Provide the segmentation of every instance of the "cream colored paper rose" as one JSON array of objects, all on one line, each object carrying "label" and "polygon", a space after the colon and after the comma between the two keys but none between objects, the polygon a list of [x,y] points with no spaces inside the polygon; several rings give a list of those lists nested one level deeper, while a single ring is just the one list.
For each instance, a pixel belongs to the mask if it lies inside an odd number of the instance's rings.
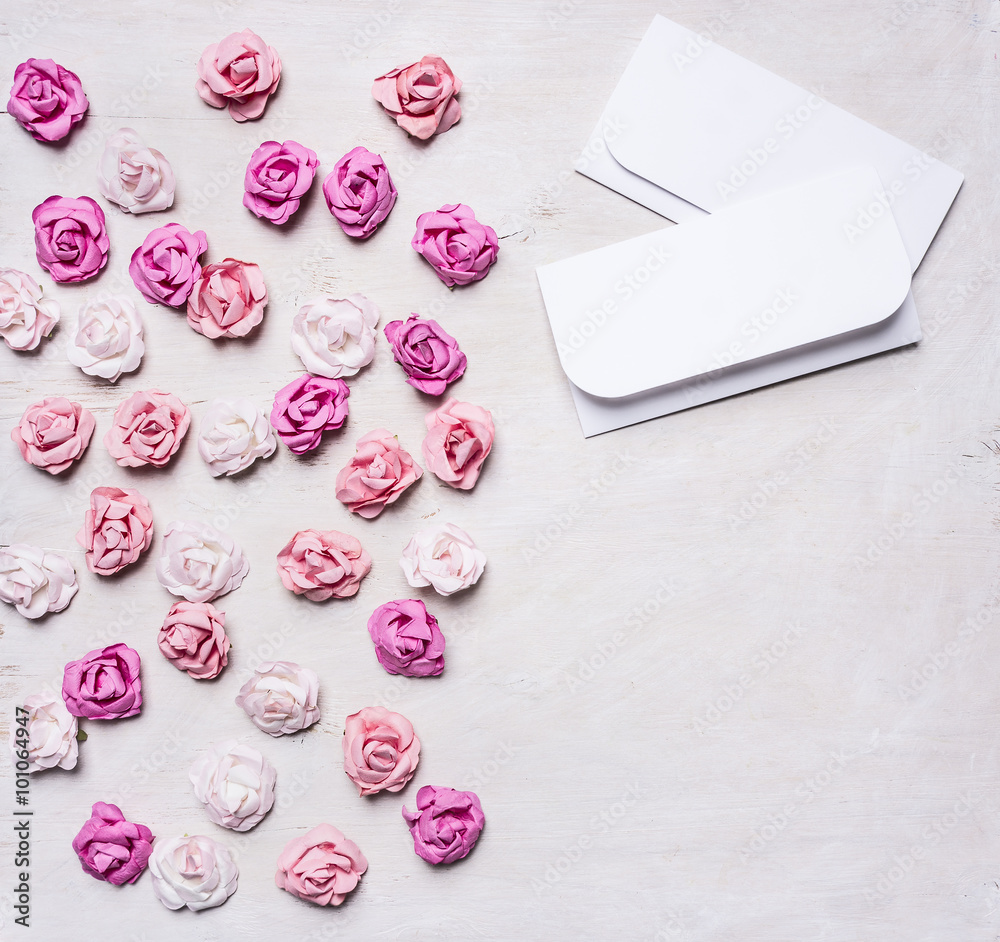
[{"label": "cream colored paper rose", "polygon": [[175,178],[170,164],[159,151],[146,147],[136,132],[130,128],[123,128],[109,136],[98,165],[97,182],[99,191],[107,199],[129,213],[137,214],[166,210],[173,204],[175,189]]},{"label": "cream colored paper rose", "polygon": [[144,352],[143,323],[131,300],[123,296],[93,301],[81,307],[76,334],[67,349],[68,360],[87,374],[116,382],[122,374],[137,369]]},{"label": "cream colored paper rose", "polygon": [[10,545],[0,551],[0,601],[14,605],[23,616],[33,619],[38,618],[50,612],[58,612],[64,610],[78,591],[75,569],[66,557],[25,543]]},{"label": "cream colored paper rose", "polygon": [[431,586],[440,594],[446,596],[467,588],[477,582],[484,570],[487,558],[466,532],[453,524],[443,523],[426,528],[416,533],[404,549],[400,562],[408,583],[414,587]]},{"label": "cream colored paper rose", "polygon": [[195,835],[155,841],[148,864],[152,877],[153,890],[160,902],[170,910],[178,910],[185,907],[195,912],[221,905],[236,891],[238,882],[238,869],[228,849],[207,836]]},{"label": "cream colored paper rose", "polygon": [[16,351],[36,350],[42,338],[50,334],[60,319],[60,306],[54,299],[43,296],[42,288],[30,275],[15,269],[5,268],[0,270],[0,336],[8,347]]},{"label": "cream colored paper rose", "polygon": [[162,548],[155,567],[158,580],[167,590],[192,602],[208,602],[239,587],[249,570],[249,564],[242,550],[231,537],[207,525],[178,521],[168,525],[162,540]]},{"label": "cream colored paper rose", "polygon": [[208,753],[192,765],[189,772],[195,795],[204,805],[209,818],[218,825],[241,832],[249,830],[260,822],[273,805],[276,774],[274,767],[256,748],[232,740],[212,747]]},{"label": "cream colored paper rose", "polygon": [[220,398],[212,401],[201,422],[198,443],[199,453],[208,466],[213,476],[230,475],[243,471],[259,458],[265,458],[273,454],[277,446],[277,440],[265,414],[247,398],[224,399]]},{"label": "cream colored paper rose", "polygon": [[325,297],[309,302],[302,306],[292,322],[292,347],[309,373],[334,379],[352,376],[373,360],[375,345],[375,329],[380,316],[377,307],[362,294],[353,294],[344,299]]},{"label": "cream colored paper rose", "polygon": [[70,770],[76,767],[78,759],[78,719],[70,713],[61,697],[40,693],[26,697],[21,705],[27,712],[27,720],[22,724],[23,714],[10,724],[10,746],[15,765],[19,759],[28,762],[27,773],[56,768]]},{"label": "cream colored paper rose", "polygon": [[250,679],[244,684],[236,698],[236,704],[242,708],[258,728],[274,737],[304,730],[319,720],[320,712],[317,705],[318,677],[312,670],[287,661],[261,663]]}]

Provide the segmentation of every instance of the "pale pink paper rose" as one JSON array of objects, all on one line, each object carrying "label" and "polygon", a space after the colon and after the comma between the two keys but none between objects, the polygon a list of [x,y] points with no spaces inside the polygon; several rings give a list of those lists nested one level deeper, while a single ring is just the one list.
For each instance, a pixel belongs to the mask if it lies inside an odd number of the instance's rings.
[{"label": "pale pink paper rose", "polygon": [[370,237],[388,216],[396,201],[397,192],[382,157],[360,146],[354,148],[339,160],[324,181],[322,189],[329,210],[347,235],[362,240]]},{"label": "pale pink paper rose", "polygon": [[447,596],[468,588],[479,580],[484,570],[486,562],[485,554],[478,548],[468,533],[451,523],[438,523],[417,532],[404,549],[400,562],[408,583],[413,587],[432,586],[440,595]]},{"label": "pale pink paper rose", "polygon": [[40,266],[50,274],[54,281],[62,283],[78,283],[95,277],[107,264],[110,243],[107,233],[104,212],[94,200],[85,196],[74,198],[52,195],[33,209],[32,218],[35,228],[35,242],[36,258]]},{"label": "pale pink paper rose", "polygon": [[277,435],[294,454],[303,455],[319,446],[324,432],[341,428],[347,420],[349,409],[348,399],[350,392],[346,383],[340,379],[332,379],[304,374],[284,387],[276,394],[270,417],[270,422]]},{"label": "pale pink paper rose", "polygon": [[419,139],[424,140],[435,134],[444,133],[461,118],[461,106],[455,97],[463,85],[444,60],[436,56],[425,56],[417,62],[392,70],[374,81],[372,95],[396,121],[397,125]]},{"label": "pale pink paper rose", "polygon": [[249,564],[242,550],[231,537],[207,525],[176,521],[168,525],[164,533],[161,552],[156,561],[156,574],[160,584],[170,592],[191,602],[209,602],[239,587],[249,570]]},{"label": "pale pink paper rose", "polygon": [[485,823],[485,818],[479,798],[474,792],[428,785],[418,789],[414,813],[404,807],[401,812],[413,839],[415,853],[427,862],[435,865],[451,863],[468,856],[478,840]]},{"label": "pale pink paper rose", "polygon": [[19,422],[11,431],[11,438],[26,462],[55,475],[64,471],[82,456],[88,446],[96,426],[92,413],[80,404],[61,397],[49,397],[31,405],[26,409]]},{"label": "pale pink paper rose", "polygon": [[121,296],[92,301],[81,308],[76,334],[67,348],[67,359],[88,375],[102,378],[114,383],[125,373],[138,369],[145,350],[143,322],[132,301],[128,297]]},{"label": "pale pink paper rose", "polygon": [[190,410],[173,394],[154,389],[135,393],[116,408],[111,428],[105,435],[103,441],[111,456],[121,467],[138,467],[148,465],[163,468],[177,451],[190,425]]},{"label": "pale pink paper rose", "polygon": [[259,729],[273,737],[300,732],[320,720],[320,711],[317,705],[318,689],[318,678],[314,671],[289,661],[260,663],[250,679],[242,686],[235,701]]},{"label": "pale pink paper rose", "polygon": [[79,858],[84,871],[95,878],[118,886],[134,883],[146,868],[151,853],[154,836],[148,827],[125,820],[122,811],[115,805],[97,801],[92,807],[92,815],[73,840],[72,845]]},{"label": "pale pink paper rose", "polygon": [[239,122],[259,118],[264,112],[269,96],[277,90],[281,74],[281,61],[276,51],[249,29],[231,34],[218,43],[208,45],[197,64],[198,77],[196,88],[201,98],[216,109],[228,106],[230,117]]},{"label": "pale pink paper rose", "polygon": [[43,296],[43,290],[31,275],[15,269],[0,269],[0,335],[9,348],[16,351],[36,350],[42,338],[50,335],[60,319],[60,306],[54,299]]},{"label": "pale pink paper rose", "polygon": [[269,457],[277,448],[275,434],[264,414],[247,398],[221,399],[212,400],[200,423],[198,444],[199,452],[214,477],[233,475],[250,467],[256,460]]},{"label": "pale pink paper rose", "polygon": [[19,761],[26,763],[27,768],[17,770],[31,773],[56,768],[71,770],[76,767],[78,759],[78,719],[70,713],[61,697],[46,693],[38,693],[26,697],[20,705],[27,714],[17,713],[16,720],[10,723],[9,743],[14,765]]},{"label": "pale pink paper rose", "polygon": [[121,642],[113,645],[91,651],[82,658],[65,665],[62,689],[62,695],[68,709],[74,716],[99,720],[112,720],[130,717],[140,713],[142,705],[141,660],[137,651]]},{"label": "pale pink paper rose", "polygon": [[158,634],[157,643],[162,654],[178,669],[184,671],[191,677],[198,680],[216,678],[227,665],[230,641],[225,632],[225,613],[217,610],[211,603],[179,601],[172,605]]},{"label": "pale pink paper rose", "polygon": [[15,68],[13,85],[6,111],[37,140],[47,142],[61,141],[83,117],[90,105],[77,75],[50,59],[30,58]]},{"label": "pale pink paper rose", "polygon": [[334,379],[352,376],[373,360],[375,347],[375,329],[380,315],[377,307],[362,294],[353,294],[344,299],[325,297],[309,302],[302,306],[292,322],[292,347],[309,373]]},{"label": "pale pink paper rose", "polygon": [[371,795],[382,791],[397,792],[403,789],[415,773],[420,753],[420,740],[415,734],[411,723],[402,715],[382,707],[367,707],[346,718],[343,745],[345,771],[358,788],[361,796]]},{"label": "pale pink paper rose", "polygon": [[479,222],[471,208],[463,204],[449,204],[441,207],[438,211],[421,214],[417,220],[415,233],[410,244],[432,267],[437,275],[448,287],[463,286],[486,277],[497,259],[499,245],[495,230]]},{"label": "pale pink paper rose", "polygon": [[302,836],[290,840],[279,857],[275,880],[276,886],[303,900],[319,905],[339,906],[350,892],[354,890],[368,866],[368,862],[356,844],[348,839],[336,828],[327,824],[320,824]]},{"label": "pale pink paper rose", "polygon": [[197,912],[222,905],[236,890],[238,885],[238,868],[229,850],[223,845],[204,835],[184,836],[166,840],[158,840],[154,843],[148,866],[151,874],[153,891],[162,904],[170,910],[188,909]]},{"label": "pale pink paper rose", "polygon": [[75,538],[86,550],[86,561],[89,571],[99,575],[111,575],[134,563],[152,542],[153,518],[149,503],[137,490],[131,488],[97,487],[92,491],[84,525]]},{"label": "pale pink paper rose", "polygon": [[204,232],[198,229],[193,233],[180,224],[170,223],[151,231],[132,255],[129,266],[129,273],[136,287],[150,304],[163,304],[174,307],[184,307],[202,273],[199,257],[207,250],[207,240]]},{"label": "pale pink paper rose", "polygon": [[159,151],[145,146],[137,133],[132,128],[122,128],[109,136],[98,166],[97,181],[98,189],[104,197],[126,212],[137,214],[166,210],[173,204],[175,189],[174,173],[168,161]]},{"label": "pale pink paper rose", "polygon": [[219,263],[204,266],[200,276],[193,287],[187,303],[187,320],[192,329],[211,339],[245,337],[262,322],[265,308],[268,302],[268,294],[260,268],[255,264],[228,258]]},{"label": "pale pink paper rose", "polygon": [[254,747],[230,740],[219,745],[213,745],[207,754],[194,762],[188,772],[196,798],[203,803],[210,819],[217,825],[239,832],[246,832],[260,823],[273,805],[275,796],[276,771],[273,765]]},{"label": "pale pink paper rose", "polygon": [[322,531],[311,529],[297,532],[279,552],[277,558],[277,570],[285,588],[312,601],[323,601],[333,598],[347,598],[356,595],[362,581],[371,569],[371,557],[356,538],[338,531]]},{"label": "pale pink paper rose", "polygon": [[69,560],[60,554],[27,544],[17,543],[0,549],[0,601],[13,605],[22,616],[33,619],[64,610],[78,591],[78,586],[75,569]]},{"label": "pale pink paper rose", "polygon": [[378,516],[386,506],[396,501],[408,487],[421,477],[422,471],[410,454],[401,447],[398,439],[385,429],[376,429],[358,440],[356,454],[337,475],[335,495],[351,512],[368,519]]},{"label": "pale pink paper rose", "polygon": [[289,140],[282,143],[267,141],[261,144],[252,154],[245,174],[243,204],[255,215],[278,225],[284,225],[299,208],[301,201],[312,185],[318,160],[315,152],[295,141]]},{"label": "pale pink paper rose", "polygon": [[480,407],[451,398],[424,418],[428,432],[422,444],[422,452],[427,468],[441,480],[457,489],[470,490],[478,479],[482,465],[492,448],[495,430],[490,411]]}]

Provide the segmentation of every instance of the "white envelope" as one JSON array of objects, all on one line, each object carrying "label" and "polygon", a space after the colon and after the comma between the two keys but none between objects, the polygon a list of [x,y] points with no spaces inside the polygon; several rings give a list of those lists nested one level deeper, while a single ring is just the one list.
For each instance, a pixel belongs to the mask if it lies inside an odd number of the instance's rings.
[{"label": "white envelope", "polygon": [[[873,245],[865,236],[884,219],[893,216],[912,271],[918,266],[962,184],[961,173],[833,105],[663,17],[657,15],[616,88],[576,169],[674,221],[684,223],[801,184],[835,178],[845,170],[873,167],[883,187],[868,203],[852,206],[853,214],[842,222],[845,236],[855,235],[861,245]],[[710,356],[700,376],[678,382],[664,371],[660,380],[624,397],[599,396],[571,387],[586,437],[918,341],[919,323],[911,294],[897,310],[874,323],[822,335],[800,344],[710,368]],[[566,306],[551,276],[545,294],[546,306]],[[624,376],[632,372],[631,362],[607,360],[606,369]],[[578,313],[583,316],[604,300],[598,295]],[[635,266],[642,265],[642,244],[636,244]]]}]

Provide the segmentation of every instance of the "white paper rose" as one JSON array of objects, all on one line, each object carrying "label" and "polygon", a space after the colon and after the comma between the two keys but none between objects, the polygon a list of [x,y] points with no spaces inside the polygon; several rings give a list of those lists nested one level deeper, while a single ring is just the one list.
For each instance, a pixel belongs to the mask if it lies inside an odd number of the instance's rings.
[{"label": "white paper rose", "polygon": [[136,132],[130,128],[123,128],[109,136],[98,165],[97,182],[99,190],[104,197],[124,210],[133,214],[165,210],[173,204],[175,188],[175,178],[170,164],[159,151],[146,147]]},{"label": "white paper rose", "polygon": [[53,768],[74,769],[78,759],[78,719],[70,713],[61,697],[40,693],[25,698],[22,705],[28,711],[26,721],[22,723],[23,714],[18,713],[10,727],[10,749],[15,762],[26,759],[22,752],[27,752],[28,772],[34,772]]},{"label": "white paper rose", "polygon": [[0,550],[0,601],[14,605],[21,614],[28,618],[38,618],[50,612],[59,612],[66,608],[78,590],[75,569],[67,558],[59,554],[26,544],[17,543]]},{"label": "white paper rose", "polygon": [[208,602],[239,587],[249,570],[249,564],[242,550],[231,537],[207,525],[179,521],[169,524],[163,536],[161,552],[155,566],[158,580],[168,591],[191,602]]},{"label": "white paper rose", "polygon": [[230,475],[243,471],[259,458],[265,458],[273,454],[277,446],[277,439],[265,415],[248,398],[216,399],[211,402],[200,424],[198,447],[201,457],[208,465],[213,476]]},{"label": "white paper rose", "polygon": [[220,906],[237,890],[238,869],[228,849],[207,836],[195,835],[155,841],[148,863],[155,895],[171,911],[186,907],[194,912]]},{"label": "white paper rose", "polygon": [[276,774],[274,767],[256,748],[231,741],[211,747],[211,751],[192,765],[188,774],[196,796],[205,806],[209,818],[218,825],[241,832],[249,830],[260,822],[273,805]]},{"label": "white paper rose", "polygon": [[441,595],[449,596],[476,583],[484,571],[486,557],[466,532],[453,524],[443,523],[426,528],[415,534],[403,551],[400,563],[409,584],[414,587],[431,586]]},{"label": "white paper rose", "polygon": [[307,728],[319,720],[320,712],[317,706],[318,686],[318,676],[311,670],[287,661],[261,663],[250,679],[243,685],[236,698],[236,704],[242,708],[258,728],[274,737],[297,732]]},{"label": "white paper rose", "polygon": [[116,382],[122,374],[137,369],[144,352],[142,320],[131,300],[123,296],[93,301],[81,307],[76,335],[66,350],[69,360],[87,374]]},{"label": "white paper rose", "polygon": [[0,335],[9,348],[18,351],[24,351],[36,349],[42,338],[50,334],[60,319],[60,307],[54,299],[45,297],[39,284],[28,274],[15,269],[0,269]]},{"label": "white paper rose", "polygon": [[375,305],[361,294],[352,294],[347,299],[322,298],[306,303],[295,316],[292,327],[292,347],[310,374],[331,378],[351,377],[373,360],[375,345],[375,329],[380,315]]}]

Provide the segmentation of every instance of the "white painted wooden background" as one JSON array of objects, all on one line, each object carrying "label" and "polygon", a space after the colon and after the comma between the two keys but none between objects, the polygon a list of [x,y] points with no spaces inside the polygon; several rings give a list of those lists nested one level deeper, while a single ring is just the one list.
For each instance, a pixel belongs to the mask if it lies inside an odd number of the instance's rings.
[{"label": "white painted wooden background", "polygon": [[[95,4],[6,0],[0,11],[0,62],[4,99],[16,62],[51,56],[82,76],[92,111],[61,148],[39,145],[6,117],[0,123],[0,263],[43,275],[34,263],[30,209],[51,193],[98,196],[93,175],[105,134],[128,125],[173,162],[178,200],[169,213],[133,218],[108,210],[112,261],[95,282],[52,288],[68,317],[39,357],[0,351],[0,542],[29,541],[67,553],[80,571],[81,591],[67,611],[36,624],[2,610],[3,741],[14,699],[60,679],[64,662],[122,639],[142,653],[145,706],[138,719],[88,724],[78,769],[33,776],[32,928],[13,925],[12,781],[6,760],[0,766],[0,936],[4,939],[225,940],[301,939],[988,940],[1000,935],[1000,824],[998,810],[998,422],[997,185],[1000,4],[986,0],[641,0],[282,2],[223,0]],[[653,229],[663,220],[568,170],[654,13],[663,12],[919,147],[947,139],[941,158],[966,173],[966,184],[913,283],[927,338],[919,345],[585,442],[551,340],[534,275],[535,266]],[[429,476],[375,522],[352,517],[333,497],[333,479],[364,432],[385,425],[418,454],[428,402],[404,383],[382,338],[374,364],[352,382],[350,426],[304,460],[280,447],[273,459],[234,479],[212,480],[191,439],[165,471],[119,470],[100,444],[116,405],[139,388],[167,388],[200,414],[214,395],[248,395],[263,405],[301,369],[288,336],[297,306],[321,293],[367,293],[388,319],[435,313],[470,357],[455,394],[494,411],[498,442],[475,491],[459,494]],[[152,551],[114,580],[89,575],[74,537],[95,484],[135,485],[151,500],[158,529],[177,518],[224,524],[246,549],[252,568],[243,587],[221,601],[235,649],[219,681],[198,684],[171,667],[156,649],[156,632],[172,599],[155,581]],[[239,853],[240,890],[219,910],[170,913],[153,897],[149,875],[118,889],[83,874],[69,844],[95,800],[112,800],[159,836],[208,832]],[[262,265],[271,298],[263,326],[250,341],[212,342],[190,331],[179,314],[145,305],[126,277],[127,258],[151,227],[174,220],[207,231],[210,260],[237,256]],[[396,560],[409,535],[432,518],[465,526],[490,558],[479,587],[448,600],[427,597],[448,638],[447,670],[439,680],[392,679],[377,665],[364,624],[377,603],[410,594]],[[241,207],[243,166],[255,145],[268,138],[299,140],[319,152],[322,176],[355,144],[383,153],[400,191],[392,216],[370,244],[351,244],[327,213],[317,183],[295,222],[279,231]],[[278,768],[279,804],[245,839],[211,825],[191,793],[186,769],[211,741],[233,736],[259,747]],[[195,95],[195,63],[206,44],[249,25],[277,49],[285,65],[280,89],[261,121],[238,125]],[[418,776],[401,795],[361,800],[342,770],[340,740],[345,714],[381,702],[409,716],[424,744]],[[62,353],[78,304],[117,283],[142,306],[148,350],[140,370],[111,387],[72,368]],[[326,820],[358,842],[371,863],[358,891],[337,911],[308,906],[273,887],[274,862],[288,838]],[[430,52],[444,56],[464,83],[462,122],[425,146],[406,138],[369,95],[373,77]],[[361,537],[375,564],[356,599],[315,605],[282,589],[274,554],[295,529],[338,527]],[[449,293],[408,245],[418,213],[461,200],[502,235],[500,261],[484,282]],[[273,740],[256,730],[232,701],[250,665],[272,654],[314,667],[321,679],[322,722],[304,734]],[[464,863],[435,870],[416,857],[398,810],[426,783],[476,788],[488,817],[481,843]],[[56,393],[84,403],[99,420],[94,441],[78,468],[55,479],[21,462],[6,435],[28,403]]]}]

